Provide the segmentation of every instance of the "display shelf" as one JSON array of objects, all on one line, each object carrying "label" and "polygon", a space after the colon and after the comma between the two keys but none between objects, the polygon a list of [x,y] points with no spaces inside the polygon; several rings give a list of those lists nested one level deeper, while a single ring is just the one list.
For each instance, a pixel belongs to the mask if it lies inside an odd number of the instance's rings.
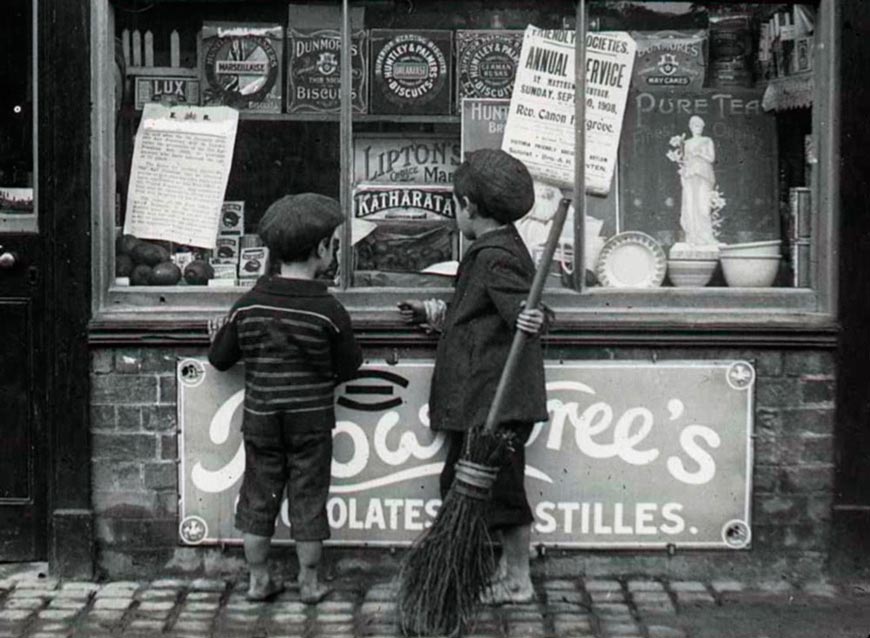
[{"label": "display shelf", "polygon": [[766,111],[779,111],[798,108],[812,108],[814,92],[814,76],[812,72],[801,73],[769,80],[763,96],[762,105]]},{"label": "display shelf", "polygon": [[[459,115],[399,115],[377,114],[357,114],[353,116],[353,121],[359,123],[377,122],[406,123],[459,124],[461,120]],[[269,113],[247,112],[242,111],[239,116],[241,120],[262,121],[339,121],[339,113]]]}]

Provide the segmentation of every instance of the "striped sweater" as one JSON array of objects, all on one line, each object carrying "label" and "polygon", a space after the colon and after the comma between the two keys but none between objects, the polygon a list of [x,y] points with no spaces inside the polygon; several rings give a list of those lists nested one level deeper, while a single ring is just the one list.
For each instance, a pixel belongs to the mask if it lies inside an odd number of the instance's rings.
[{"label": "striped sweater", "polygon": [[209,362],[219,370],[226,370],[240,360],[245,362],[245,421],[278,414],[291,415],[294,431],[328,430],[335,426],[334,403],[334,385],[352,378],[362,361],[361,350],[354,338],[350,317],[342,305],[330,294],[323,282],[268,276],[260,279],[253,288],[239,299],[231,309],[228,320],[215,337],[209,352]]}]

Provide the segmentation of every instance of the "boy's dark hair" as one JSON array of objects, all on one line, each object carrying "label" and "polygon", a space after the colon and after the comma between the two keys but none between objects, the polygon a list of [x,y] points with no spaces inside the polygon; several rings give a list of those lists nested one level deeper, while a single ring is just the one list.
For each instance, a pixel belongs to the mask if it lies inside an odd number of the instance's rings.
[{"label": "boy's dark hair", "polygon": [[532,207],[535,201],[534,188],[531,176],[523,163],[504,151],[492,149],[481,149],[467,154],[466,159],[456,170],[453,177],[454,195],[461,201],[464,196],[477,207],[477,211],[483,216],[492,218],[503,224],[515,221],[524,216]]},{"label": "boy's dark hair", "polygon": [[277,200],[270,205],[258,225],[258,233],[274,258],[285,262],[302,261],[308,258],[312,252],[323,239],[331,236],[336,227],[345,221],[338,201],[330,197],[314,193],[303,193],[294,195],[287,195]]}]

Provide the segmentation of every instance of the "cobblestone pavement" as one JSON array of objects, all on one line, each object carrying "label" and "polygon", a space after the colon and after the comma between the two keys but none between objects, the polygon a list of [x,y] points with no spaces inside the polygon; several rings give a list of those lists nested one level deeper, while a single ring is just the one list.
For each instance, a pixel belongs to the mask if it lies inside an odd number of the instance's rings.
[{"label": "cobblestone pavement", "polygon": [[[281,637],[382,638],[400,636],[395,614],[395,591],[391,581],[360,575],[337,578],[331,584],[335,591],[321,603],[309,607],[299,601],[298,590],[291,588],[271,603],[248,603],[244,598],[244,582],[218,579],[165,579],[100,583],[61,581],[44,575],[44,565],[36,564],[7,574],[0,581],[0,638],[37,638],[135,636],[163,636],[198,638],[277,638]],[[642,579],[537,578],[535,603],[484,608],[467,638],[779,638],[842,638],[870,636],[870,583],[812,583],[797,585],[781,581],[748,585],[734,581],[669,581]]]}]

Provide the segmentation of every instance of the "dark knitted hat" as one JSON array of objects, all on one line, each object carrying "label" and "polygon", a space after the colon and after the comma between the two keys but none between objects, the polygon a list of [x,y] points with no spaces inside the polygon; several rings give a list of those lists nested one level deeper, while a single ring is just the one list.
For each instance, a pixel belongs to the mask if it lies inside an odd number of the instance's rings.
[{"label": "dark knitted hat", "polygon": [[454,173],[454,191],[458,198],[467,197],[475,204],[482,215],[493,218],[502,223],[514,222],[524,216],[533,207],[535,199],[532,179],[525,165],[519,160],[502,150],[482,149],[467,154],[466,159]]},{"label": "dark knitted hat", "polygon": [[303,193],[294,195],[287,195],[273,202],[267,209],[258,226],[258,233],[272,254],[283,261],[291,261],[305,259],[321,240],[330,236],[336,227],[345,221],[338,201],[330,197],[313,193]]}]

